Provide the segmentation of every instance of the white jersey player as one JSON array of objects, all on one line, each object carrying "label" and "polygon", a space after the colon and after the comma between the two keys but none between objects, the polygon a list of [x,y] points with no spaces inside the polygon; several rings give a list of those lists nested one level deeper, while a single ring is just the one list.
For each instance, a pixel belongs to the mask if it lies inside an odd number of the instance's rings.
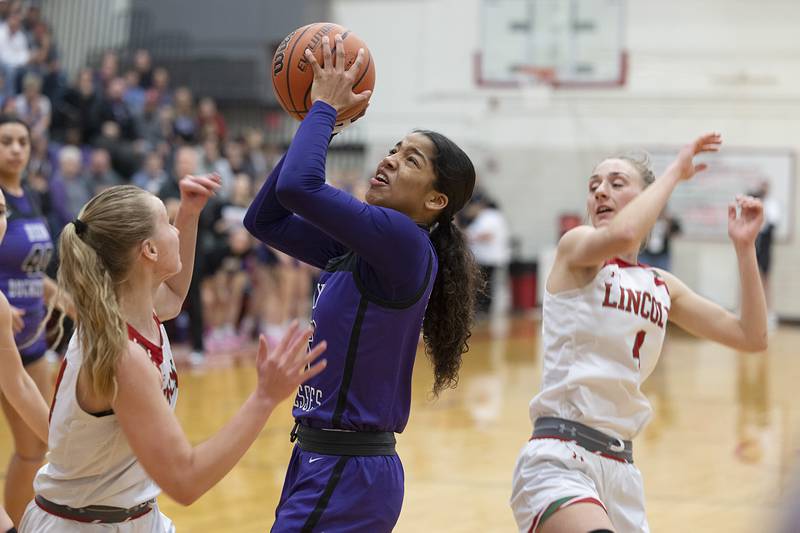
[{"label": "white jersey player", "polygon": [[[62,507],[74,509],[95,509],[96,514],[102,514],[102,507],[133,509],[139,510],[129,514],[127,530],[152,532],[173,531],[172,522],[159,512],[155,499],[161,491],[136,458],[113,411],[87,412],[79,405],[78,386],[79,374],[84,362],[78,335],[71,339],[57,379],[56,390],[51,410],[48,462],[41,468],[34,481],[35,498],[33,503],[40,508],[39,512],[29,514],[24,525],[28,531],[47,531],[58,526],[60,514],[71,514]],[[142,347],[161,378],[161,390],[171,410],[174,410],[178,394],[177,374],[166,332],[155,317],[161,343],[155,344],[132,327],[128,327],[129,340]],[[92,522],[98,518],[88,517],[84,522]],[[77,515],[73,520],[83,522]]]},{"label": "white jersey player", "polygon": [[657,181],[645,163],[626,157],[608,159],[600,163],[589,178],[587,206],[592,225],[578,227],[565,234],[559,243],[555,263],[547,281],[543,313],[544,370],[541,392],[531,400],[530,413],[534,428],[532,437],[520,453],[514,474],[511,504],[520,532],[649,532],[645,511],[642,477],[633,463],[632,440],[650,420],[651,406],[639,387],[655,367],[661,348],[668,319],[693,334],[745,351],[765,350],[767,338],[765,297],[760,285],[754,244],[763,216],[762,204],[754,198],[739,197],[729,207],[728,232],[737,253],[741,284],[742,310],[740,318],[694,293],[670,273],[638,264],[637,253],[675,187],[706,167],[694,164],[693,157],[700,153],[716,151],[721,141],[719,134],[706,134],[684,148],[663,175]]},{"label": "white jersey player", "polygon": [[300,331],[295,324],[276,349],[267,356],[265,339],[261,339],[257,360],[258,386],[231,421],[211,439],[193,448],[174,415],[178,381],[166,334],[159,321],[175,317],[180,310],[191,280],[198,216],[209,198],[219,187],[219,177],[185,177],[180,181],[181,203],[174,225],[170,224],[163,202],[136,186],[111,187],[90,200],[76,219],[66,226],[61,235],[59,284],[70,293],[76,302],[77,326],[58,380],[50,427],[48,463],[39,470],[34,483],[36,498],[28,505],[19,528],[20,532],[100,531],[161,533],[175,530],[171,522],[159,512],[155,499],[161,490],[186,506],[212,487],[233,467],[256,438],[274,407],[307,379],[325,368],[323,361],[303,371],[326,347],[303,353],[310,330]]}]

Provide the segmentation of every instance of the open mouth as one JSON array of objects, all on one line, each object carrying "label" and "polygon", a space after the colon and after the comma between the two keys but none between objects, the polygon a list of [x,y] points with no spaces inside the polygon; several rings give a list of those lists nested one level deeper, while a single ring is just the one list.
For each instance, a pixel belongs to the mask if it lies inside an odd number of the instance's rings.
[{"label": "open mouth", "polygon": [[380,183],[387,185],[389,184],[388,180],[384,174],[380,173],[378,173],[371,179],[373,180]]},{"label": "open mouth", "polygon": [[596,214],[598,215],[606,213],[610,213],[614,210],[609,207],[605,206],[601,206],[596,209]]}]

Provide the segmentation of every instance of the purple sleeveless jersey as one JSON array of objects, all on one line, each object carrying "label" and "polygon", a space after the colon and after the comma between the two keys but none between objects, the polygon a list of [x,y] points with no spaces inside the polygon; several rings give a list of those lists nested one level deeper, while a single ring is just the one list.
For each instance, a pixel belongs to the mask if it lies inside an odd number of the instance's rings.
[{"label": "purple sleeveless jersey", "polygon": [[18,347],[24,347],[21,351],[23,362],[27,364],[41,357],[46,349],[46,341],[43,333],[33,340],[38,328],[46,313],[44,298],[44,272],[53,255],[53,243],[45,219],[27,195],[15,196],[3,189],[8,209],[7,218],[8,222],[6,234],[0,246],[0,289],[6,297],[11,305],[24,310],[24,329],[14,337]]}]

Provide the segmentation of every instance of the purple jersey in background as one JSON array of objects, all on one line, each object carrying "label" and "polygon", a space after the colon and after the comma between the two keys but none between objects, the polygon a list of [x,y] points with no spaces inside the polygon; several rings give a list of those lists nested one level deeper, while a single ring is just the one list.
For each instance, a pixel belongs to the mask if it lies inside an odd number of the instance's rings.
[{"label": "purple jersey in background", "polygon": [[0,289],[11,305],[25,311],[23,330],[14,336],[20,351],[25,365],[41,357],[47,348],[43,332],[34,340],[38,328],[46,313],[44,298],[44,272],[53,255],[53,243],[45,220],[28,195],[16,196],[3,189],[8,209],[7,218],[8,224],[5,236],[0,246]]}]

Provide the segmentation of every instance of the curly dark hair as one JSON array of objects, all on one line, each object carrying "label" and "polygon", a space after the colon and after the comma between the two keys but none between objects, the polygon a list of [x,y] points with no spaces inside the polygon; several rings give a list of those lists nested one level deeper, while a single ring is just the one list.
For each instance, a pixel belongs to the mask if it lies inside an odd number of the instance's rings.
[{"label": "curly dark hair", "polygon": [[462,361],[462,355],[468,351],[474,314],[475,297],[480,285],[480,272],[463,234],[453,223],[453,216],[461,210],[471,197],[475,181],[475,169],[469,157],[453,142],[441,134],[427,130],[415,131],[425,135],[435,144],[436,152],[432,162],[436,178],[432,187],[448,197],[448,204],[436,220],[430,237],[438,257],[438,271],[423,323],[423,335],[426,353],[431,360],[434,368],[433,392],[436,397],[443,389],[456,387],[458,380],[458,374]]}]

